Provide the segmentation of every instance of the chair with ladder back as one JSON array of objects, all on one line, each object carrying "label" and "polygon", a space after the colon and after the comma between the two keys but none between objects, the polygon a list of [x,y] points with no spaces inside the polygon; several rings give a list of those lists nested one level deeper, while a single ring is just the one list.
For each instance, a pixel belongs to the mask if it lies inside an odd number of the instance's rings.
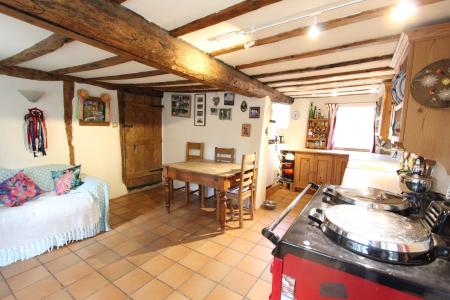
[{"label": "chair with ladder back", "polygon": [[[204,143],[187,142],[186,145],[186,150],[185,161],[199,161],[204,159]],[[190,191],[190,183],[186,181],[185,183],[186,203],[189,203],[189,195],[192,193],[199,192],[199,197],[203,199],[202,191],[203,193],[203,187],[199,185],[199,186],[198,190],[196,190]]]},{"label": "chair with ladder back", "polygon": [[253,213],[255,205],[255,198],[256,176],[256,152],[251,154],[245,154],[242,156],[241,169],[239,181],[238,185],[231,188],[227,191],[226,196],[230,203],[230,210],[231,220],[233,220],[234,214],[234,210],[233,206],[237,204],[238,212],[239,228],[242,228],[244,219],[244,200],[248,200],[248,206],[247,210],[251,220],[253,219]]}]

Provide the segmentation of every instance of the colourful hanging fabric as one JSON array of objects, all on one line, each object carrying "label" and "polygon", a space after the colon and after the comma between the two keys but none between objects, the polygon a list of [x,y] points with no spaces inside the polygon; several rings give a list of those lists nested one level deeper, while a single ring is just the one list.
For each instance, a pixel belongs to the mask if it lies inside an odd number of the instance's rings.
[{"label": "colourful hanging fabric", "polygon": [[24,119],[26,123],[27,142],[29,147],[30,151],[32,151],[34,156],[37,157],[39,153],[43,156],[47,155],[46,154],[46,150],[48,146],[46,125],[43,111],[37,108],[28,109],[29,113],[25,115]]}]

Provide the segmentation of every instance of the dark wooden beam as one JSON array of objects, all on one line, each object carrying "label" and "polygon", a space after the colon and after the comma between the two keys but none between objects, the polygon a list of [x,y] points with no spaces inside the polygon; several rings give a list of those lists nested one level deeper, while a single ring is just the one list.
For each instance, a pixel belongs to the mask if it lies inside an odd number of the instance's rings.
[{"label": "dark wooden beam", "polygon": [[352,66],[360,64],[373,62],[377,62],[385,60],[390,60],[392,57],[392,55],[384,55],[382,56],[372,57],[342,62],[337,63],[305,68],[299,69],[293,69],[275,72],[263,73],[258,74],[251,77],[259,79],[261,78],[278,76],[285,75],[295,74],[307,72],[314,71],[326,70],[335,68],[342,67]]},{"label": "dark wooden beam", "polygon": [[[264,83],[271,84],[285,83],[287,84],[292,83],[294,84],[299,81],[309,81],[336,77],[340,76],[355,75],[366,75],[367,73],[376,72],[394,71],[389,67],[375,67],[377,68],[372,68],[361,70],[357,70],[349,71],[334,73],[319,75],[303,77],[286,79],[269,81],[268,81]],[[280,87],[282,86],[278,86],[276,87]]]},{"label": "dark wooden beam", "polygon": [[221,89],[214,88],[216,89],[211,89],[207,90],[203,89],[198,89],[182,90],[180,91],[176,90],[166,91],[164,92],[177,93],[200,93],[217,92],[225,92],[225,90]]},{"label": "dark wooden beam", "polygon": [[75,89],[74,85],[74,81],[69,81],[65,80],[63,83],[64,108],[64,120],[67,140],[69,152],[69,162],[71,165],[75,165],[75,156],[74,147],[72,142],[73,138],[72,118],[73,112],[73,106],[72,101],[74,97]]},{"label": "dark wooden beam", "polygon": [[112,66],[128,62],[130,59],[125,58],[117,56],[113,56],[115,57],[108,58],[93,62],[75,66],[64,68],[59,69],[52,71],[53,73],[60,74],[65,74],[89,71],[93,70]]},{"label": "dark wooden beam", "polygon": [[159,87],[154,87],[154,89],[166,92],[171,92],[175,91],[177,92],[193,90],[202,90],[206,91],[208,90],[212,90],[216,89],[216,88],[206,85],[185,85],[183,86],[179,86]]},{"label": "dark wooden beam", "polygon": [[[348,25],[384,16],[389,14],[396,5],[389,5],[355,14],[317,24],[323,32],[324,31]],[[309,29],[309,26],[305,26],[290,31],[284,32],[267,37],[255,40],[255,47],[278,42],[284,40],[299,36],[306,35]],[[218,50],[211,53],[212,57],[245,49],[243,44],[239,44],[234,46]],[[442,1],[444,0],[419,0],[414,2],[419,6],[422,6]]]},{"label": "dark wooden beam", "polygon": [[0,12],[33,24],[87,43],[120,56],[130,57],[136,61],[183,77],[188,79],[247,96],[260,98],[268,96],[275,102],[292,103],[293,99],[258,81],[222,62],[211,57],[183,40],[172,37],[168,32],[122,6],[110,1],[102,0],[73,0],[69,1],[61,0],[46,1],[20,0],[0,0]]},{"label": "dark wooden beam", "polygon": [[168,74],[166,71],[158,70],[151,70],[153,71],[149,71],[133,73],[117,75],[99,77],[91,78],[89,79],[98,80],[121,80],[132,79],[143,78],[148,77],[161,75]]},{"label": "dark wooden beam", "polygon": [[52,35],[30,47],[24,50],[19,53],[7,58],[0,61],[0,65],[7,66],[13,66],[18,65],[22,63],[39,57],[52,52],[62,47],[64,44],[72,41],[73,40],[63,35],[57,34],[52,34]]},{"label": "dark wooden beam", "polygon": [[148,83],[144,83],[130,84],[130,85],[146,87],[169,86],[178,85],[183,85],[185,84],[196,83],[190,80],[176,80],[174,81],[155,82]]},{"label": "dark wooden beam", "polygon": [[199,19],[193,21],[189,23],[174,29],[170,31],[170,34],[177,37],[183,35],[205,28],[250,12],[271,4],[281,1],[282,0],[246,0],[236,4],[214,13]]},{"label": "dark wooden beam", "polygon": [[283,62],[302,59],[324,55],[353,49],[361,47],[366,47],[375,45],[380,44],[393,42],[398,41],[400,35],[399,34],[378,38],[365,40],[336,46],[330,48],[326,48],[307,52],[274,58],[265,60],[257,61],[251,63],[243,64],[236,66],[236,68],[241,69],[245,69]]},{"label": "dark wooden beam", "polygon": [[380,83],[384,81],[382,80],[387,80],[392,79],[393,75],[382,75],[380,76],[371,76],[361,77],[353,79],[349,79],[337,80],[333,79],[329,81],[323,81],[315,83],[302,84],[302,83],[298,84],[294,84],[281,86],[277,87],[277,89],[281,88],[300,87],[319,87],[325,85],[329,85],[347,83],[351,83],[356,81],[371,80],[375,80]]}]

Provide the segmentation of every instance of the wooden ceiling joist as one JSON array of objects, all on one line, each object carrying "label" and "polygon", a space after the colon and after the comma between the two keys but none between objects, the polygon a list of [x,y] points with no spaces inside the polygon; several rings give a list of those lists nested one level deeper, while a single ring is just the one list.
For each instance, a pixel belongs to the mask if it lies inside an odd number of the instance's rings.
[{"label": "wooden ceiling joist", "polygon": [[24,50],[19,53],[7,58],[0,61],[0,65],[5,66],[14,66],[34,59],[40,57],[44,55],[52,52],[60,48],[65,44],[73,40],[63,35],[57,34],[51,34],[50,36],[28,48]]},{"label": "wooden ceiling joist", "polygon": [[258,74],[251,77],[255,78],[260,79],[260,78],[271,77],[286,75],[297,74],[307,72],[317,71],[321,71],[340,67],[344,67],[357,65],[366,63],[377,62],[381,62],[385,60],[390,60],[392,57],[392,55],[384,55],[382,56],[372,57],[354,60],[342,62],[337,63],[305,68],[299,69],[294,69],[282,71]]},{"label": "wooden ceiling joist", "polygon": [[59,69],[52,71],[53,73],[60,74],[66,74],[82,72],[87,71],[91,71],[97,69],[104,68],[124,63],[125,63],[131,60],[129,59],[117,56],[112,57],[80,65],[64,68]]},{"label": "wooden ceiling joist", "polygon": [[184,35],[219,23],[239,16],[250,12],[271,4],[281,1],[282,0],[246,0],[236,4],[214,13],[199,19],[193,21],[170,31],[170,34],[175,37]]},{"label": "wooden ceiling joist", "polygon": [[354,79],[333,80],[327,81],[323,81],[316,83],[298,84],[286,85],[278,87],[277,88],[277,89],[286,88],[291,88],[293,87],[298,88],[302,87],[303,88],[319,88],[323,86],[337,86],[342,84],[346,85],[347,84],[361,82],[365,82],[365,84],[380,83],[386,80],[390,80],[394,76],[390,75],[382,75],[380,76],[373,76],[361,77]]},{"label": "wooden ceiling joist", "polygon": [[400,38],[399,34],[394,35],[378,38],[371,39],[340,45],[333,47],[316,50],[302,53],[296,54],[280,57],[243,64],[236,66],[236,68],[241,69],[245,69],[283,62],[302,59],[324,55],[353,49],[361,47],[366,47],[386,43],[396,42]]},{"label": "wooden ceiling joist", "polygon": [[369,90],[363,90],[361,91],[357,91],[338,93],[340,94],[336,95],[332,93],[323,94],[299,95],[291,95],[292,97],[296,99],[299,98],[335,98],[338,96],[360,95],[366,95],[373,94],[373,91]]},{"label": "wooden ceiling joist", "polygon": [[[353,75],[364,75],[369,76],[369,73],[378,72],[395,72],[389,67],[375,67],[377,68],[372,68],[361,70],[355,70],[342,72],[311,76],[295,78],[285,79],[279,80],[267,81],[264,83],[271,84],[280,84],[280,83],[288,85],[291,84],[296,84],[300,81],[310,81],[330,78],[339,79],[335,77]],[[276,86],[279,87],[284,87],[282,86]]]},{"label": "wooden ceiling joist", "polygon": [[184,85],[194,83],[193,81],[189,80],[176,80],[174,81],[168,81],[158,82],[144,83],[132,84],[136,86],[150,87],[167,86]]},{"label": "wooden ceiling joist", "polygon": [[179,92],[193,90],[202,90],[204,91],[215,90],[216,88],[206,85],[186,85],[182,86],[178,86],[160,87],[154,87],[155,90],[158,90],[166,92],[174,92],[172,91]]},{"label": "wooden ceiling joist", "polygon": [[121,56],[131,57],[136,61],[201,83],[247,96],[260,98],[268,96],[275,102],[292,103],[293,99],[220,61],[215,59],[184,41],[173,37],[166,31],[129,10],[114,2],[103,0],[73,0],[69,1],[61,0],[46,1],[20,0],[0,0],[0,12],[77,40]]},{"label": "wooden ceiling joist", "polygon": [[121,80],[134,79],[163,75],[168,74],[168,72],[161,70],[151,70],[153,71],[149,71],[133,73],[117,75],[98,77],[92,78],[90,79],[99,80]]},{"label": "wooden ceiling joist", "polygon": [[326,88],[324,87],[316,89],[294,89],[283,91],[286,93],[309,94],[307,93],[322,93],[325,91],[332,91],[349,90],[358,89],[356,90],[371,88],[375,87],[381,84],[382,83],[375,83],[369,84],[364,83],[360,84],[352,84],[335,87],[330,87]]},{"label": "wooden ceiling joist", "polygon": [[[396,5],[389,5],[355,14],[332,20],[317,24],[321,29],[321,31],[325,31],[344,26],[384,16],[389,14]],[[305,26],[289,31],[280,33],[267,37],[255,40],[255,43],[253,47],[255,47],[278,42],[295,37],[306,35],[309,29],[309,26]],[[221,55],[245,49],[244,43],[215,51],[209,53],[213,56]],[[422,6],[442,1],[444,0],[418,0],[414,2],[419,6]]]}]

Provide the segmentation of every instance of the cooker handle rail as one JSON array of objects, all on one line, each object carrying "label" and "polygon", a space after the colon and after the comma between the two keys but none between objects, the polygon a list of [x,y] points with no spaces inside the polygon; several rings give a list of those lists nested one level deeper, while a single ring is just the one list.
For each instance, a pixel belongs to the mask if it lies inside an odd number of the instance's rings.
[{"label": "cooker handle rail", "polygon": [[275,229],[281,222],[293,209],[300,201],[303,198],[310,188],[317,190],[319,189],[319,185],[318,185],[314,183],[310,182],[306,187],[289,205],[269,226],[262,229],[262,235],[275,245],[279,242],[280,238],[280,237],[275,234],[274,231]]}]

